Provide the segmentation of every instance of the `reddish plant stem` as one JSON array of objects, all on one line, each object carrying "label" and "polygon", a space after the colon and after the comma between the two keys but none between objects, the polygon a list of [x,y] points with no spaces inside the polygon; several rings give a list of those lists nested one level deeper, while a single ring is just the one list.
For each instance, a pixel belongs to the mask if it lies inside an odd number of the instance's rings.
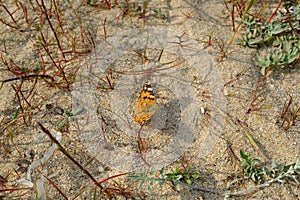
[{"label": "reddish plant stem", "polygon": [[65,196],[67,195],[64,195],[64,194],[52,180],[47,177],[48,176],[43,175],[48,181],[59,193],[60,194],[66,199],[69,199]]},{"label": "reddish plant stem", "polygon": [[[290,98],[286,106],[286,102],[285,103],[286,107],[285,105],[285,109],[284,107],[281,113],[281,118],[285,118],[284,117],[288,111],[290,106],[292,103],[292,96],[290,96]],[[282,125],[283,127],[283,124]]]},{"label": "reddish plant stem", "polygon": [[26,6],[25,6],[19,1],[16,2],[16,3],[18,7],[22,9],[25,20],[28,26],[29,22],[28,17],[28,12]]},{"label": "reddish plant stem", "polygon": [[[22,81],[21,80],[21,85],[17,88],[13,85],[11,85],[13,88],[17,97],[20,108],[22,113],[24,113],[24,109],[22,104],[21,99],[19,95],[20,94],[18,94],[21,89],[22,85]],[[22,118],[24,122],[24,124],[28,125],[25,118],[25,115],[23,115]]]},{"label": "reddish plant stem", "polygon": [[46,18],[53,33],[57,43],[58,47],[60,50],[63,58],[66,59],[62,48],[60,42],[60,41],[57,35],[56,31],[55,31],[53,26],[47,13],[47,9],[44,3],[44,0],[41,0],[41,2],[44,12]]},{"label": "reddish plant stem", "polygon": [[0,193],[5,192],[11,192],[21,190],[27,190],[27,188],[3,188],[5,189],[0,189]]},{"label": "reddish plant stem", "polygon": [[55,2],[54,0],[54,5],[56,13],[55,11],[55,14],[57,19],[59,23],[58,22],[60,29],[61,27],[62,33],[64,33],[63,24],[62,17],[62,13],[59,5],[59,1],[57,0]]},{"label": "reddish plant stem", "polygon": [[17,26],[18,27],[19,27],[16,21],[13,16],[13,14],[18,10],[15,10],[15,11],[11,13],[4,4],[0,5],[4,8],[9,15],[12,20]]},{"label": "reddish plant stem", "polygon": [[234,3],[232,6],[231,18],[233,31],[235,32],[236,31],[235,26],[235,22],[234,9]]},{"label": "reddish plant stem", "polygon": [[[4,53],[7,53],[6,42],[5,38],[4,40],[3,38],[2,42],[4,50]],[[3,62],[4,60],[3,55],[2,57],[2,53],[0,50],[0,55],[1,61],[5,64],[6,66],[6,62]]]},{"label": "reddish plant stem", "polygon": [[41,60],[42,66],[43,75],[47,74],[46,73],[45,62],[42,54],[40,48],[37,49],[39,50],[37,50],[39,54]]},{"label": "reddish plant stem", "polygon": [[19,28],[17,27],[12,25],[0,18],[0,22],[1,22],[6,25],[12,28],[17,29]]},{"label": "reddish plant stem", "polygon": [[43,43],[41,44],[44,49],[51,60],[52,62],[55,66],[61,73],[61,76],[62,74],[64,80],[66,81],[67,85],[69,85],[69,82],[66,77],[65,73],[61,67],[59,66],[61,65],[57,65],[56,61],[54,59],[51,54],[49,50],[46,46],[45,44],[47,44],[47,43],[42,32],[40,34],[43,41]]},{"label": "reddish plant stem", "polygon": [[103,24],[104,37],[104,41],[106,41],[107,37],[106,26],[106,19],[105,17]]},{"label": "reddish plant stem", "polygon": [[70,5],[73,12],[76,16],[78,21],[81,32],[80,34],[82,39],[83,39],[82,43],[84,44],[85,43],[84,38],[86,38],[86,39],[89,43],[90,44],[92,45],[93,44],[93,40],[92,42],[87,35],[87,34],[82,24],[81,18],[73,7],[71,3],[68,4]]},{"label": "reddish plant stem", "polygon": [[279,2],[275,10],[267,21],[267,24],[269,24],[272,19],[276,16],[277,12],[281,5],[283,1],[281,0],[279,0]]},{"label": "reddish plant stem", "polygon": [[111,179],[122,176],[129,174],[131,172],[127,172],[125,173],[119,174],[112,176],[106,178],[98,182],[98,184],[101,184],[106,182]]},{"label": "reddish plant stem", "polygon": [[262,110],[260,109],[262,108],[257,106],[262,103],[265,100],[263,99],[262,99],[258,101],[257,101],[261,95],[259,92],[259,89],[265,86],[265,83],[267,79],[267,76],[265,76],[261,78],[257,84],[252,96],[251,101],[248,107],[247,112],[248,113],[255,111]]},{"label": "reddish plant stem", "polygon": [[22,91],[21,87],[23,83],[23,81],[24,80],[20,79],[21,80],[21,84],[19,90],[19,92],[22,98],[27,104],[29,107],[32,107],[30,103],[27,99],[27,97],[26,99]]}]

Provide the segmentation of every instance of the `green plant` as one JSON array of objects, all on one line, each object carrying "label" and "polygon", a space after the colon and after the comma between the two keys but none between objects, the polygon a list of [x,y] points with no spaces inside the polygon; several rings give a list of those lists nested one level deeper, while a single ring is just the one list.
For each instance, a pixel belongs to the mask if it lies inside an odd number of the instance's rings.
[{"label": "green plant", "polygon": [[159,170],[159,174],[155,174],[155,172],[154,171],[150,171],[149,176],[145,173],[141,173],[136,175],[130,175],[126,177],[129,179],[133,179],[139,181],[140,181],[140,189],[145,183],[149,183],[147,188],[149,193],[151,194],[154,183],[158,183],[161,187],[164,184],[171,184],[172,188],[177,191],[178,191],[178,185],[180,182],[184,182],[188,184],[192,184],[195,180],[200,180],[201,178],[200,174],[196,172],[191,172],[191,165],[186,168],[181,168],[177,166],[176,165],[175,169],[168,173],[165,172],[165,167],[164,167]]},{"label": "green plant", "polygon": [[[235,192],[234,193],[228,192],[225,193],[225,199],[227,199],[234,196],[237,197],[245,196],[249,195],[258,190],[271,185],[271,184],[276,182],[283,183],[287,180],[291,180],[298,184],[300,183],[300,159],[298,158],[296,162],[292,164],[288,165],[283,164],[279,164],[274,161],[273,161],[270,170],[266,167],[261,168],[255,167],[253,167],[257,169],[251,171],[258,171],[258,173],[260,177],[264,177],[270,179],[263,182],[259,185],[254,186],[241,191]],[[252,161],[255,160],[260,161],[252,156],[248,155],[250,156],[245,155],[243,151],[241,151],[245,160],[252,160],[251,162],[255,162],[257,161]],[[236,181],[233,181],[233,182],[228,185],[230,185]],[[246,164],[247,167],[250,164]]]},{"label": "green plant", "polygon": [[259,19],[249,16],[246,18],[240,19],[246,26],[246,32],[245,38],[240,41],[241,44],[248,47],[262,49],[262,47],[267,48],[269,52],[263,55],[258,55],[258,65],[261,69],[261,74],[265,75],[266,71],[276,67],[284,67],[289,65],[293,65],[299,62],[300,50],[300,42],[298,33],[300,30],[299,19],[300,21],[300,4],[292,8],[291,4],[286,3],[285,5],[284,11],[275,13],[274,17],[267,21],[261,24]]},{"label": "green plant", "polygon": [[[222,48],[221,56],[219,60],[222,61],[227,55],[229,49],[235,40],[235,38],[242,24],[242,21],[239,22],[237,26],[235,26],[234,21],[234,9],[233,9],[230,11],[232,19],[233,24],[232,22],[234,32],[233,36],[232,36],[227,45],[225,49],[225,44]],[[253,6],[255,2],[255,0],[250,0],[245,4],[239,4],[235,2],[237,1],[232,1],[232,4],[233,8],[236,7],[236,6],[241,7],[245,8],[243,9],[238,8],[239,12],[243,13],[244,14],[240,14],[241,18],[244,20],[249,12]],[[225,3],[226,7],[228,6]]]},{"label": "green plant", "polygon": [[[178,166],[176,166],[174,171],[173,169],[171,172],[166,174],[166,175],[171,182],[175,184],[177,183],[175,181],[177,177],[182,177],[178,180],[181,181],[182,181],[188,184],[192,184],[194,181],[202,179],[199,173],[197,172],[192,172],[191,170],[191,166],[187,166],[186,168],[181,168]],[[173,177],[175,177],[175,178],[173,181]]]},{"label": "green plant", "polygon": [[248,155],[246,154],[241,150],[240,151],[240,156],[242,159],[241,163],[240,161],[240,166],[243,170],[243,173],[247,180],[251,180],[256,183],[261,183],[263,180],[263,172],[262,168],[258,167],[257,168],[257,164],[260,164],[261,162],[259,159],[255,158],[253,154]]},{"label": "green plant", "polygon": [[287,178],[288,178],[299,184],[300,182],[300,159],[298,159],[295,163],[288,165],[283,164],[279,164],[274,161],[272,162],[271,169],[263,168],[263,173],[267,176],[271,178],[273,182],[277,181],[282,183],[286,177]]},{"label": "green plant", "polygon": [[251,180],[256,183],[261,183],[267,185],[268,185],[274,182],[279,182],[283,183],[284,179],[288,178],[292,180],[297,183],[299,183],[300,179],[300,159],[298,159],[295,163],[288,165],[283,164],[279,164],[274,161],[273,161],[270,169],[266,167],[261,167],[257,166],[262,163],[261,162],[258,158],[255,158],[253,154],[248,155],[243,152],[243,150],[240,150],[240,155],[242,159],[240,166],[243,169],[244,175],[247,179],[247,180]]}]

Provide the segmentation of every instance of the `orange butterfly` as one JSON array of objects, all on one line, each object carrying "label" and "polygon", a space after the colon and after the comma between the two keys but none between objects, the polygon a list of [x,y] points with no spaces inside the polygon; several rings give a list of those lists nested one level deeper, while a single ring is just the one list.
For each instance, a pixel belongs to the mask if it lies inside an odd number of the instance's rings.
[{"label": "orange butterfly", "polygon": [[137,107],[136,114],[134,120],[136,122],[143,123],[150,119],[151,116],[155,113],[156,103],[155,98],[152,87],[151,86],[149,83],[146,83],[143,87],[142,92],[141,90],[140,96],[137,103]]}]

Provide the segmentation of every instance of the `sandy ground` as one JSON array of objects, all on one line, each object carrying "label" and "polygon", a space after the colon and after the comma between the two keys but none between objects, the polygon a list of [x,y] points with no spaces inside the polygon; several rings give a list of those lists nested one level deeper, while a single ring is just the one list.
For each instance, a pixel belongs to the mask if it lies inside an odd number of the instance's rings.
[{"label": "sandy ground", "polygon": [[[280,112],[291,94],[295,104],[299,106],[300,73],[298,67],[281,69],[271,74],[266,81],[264,86],[258,89],[261,95],[263,108],[255,112],[246,113],[261,76],[259,70],[256,66],[257,51],[233,44],[226,59],[220,62],[220,48],[222,42],[227,43],[232,35],[229,14],[222,1],[170,1],[150,1],[145,21],[133,15],[122,16],[120,8],[116,5],[111,9],[105,9],[100,6],[93,7],[82,2],[74,1],[72,10],[67,4],[61,5],[67,35],[78,36],[81,28],[76,17],[80,16],[82,25],[91,35],[97,46],[90,54],[79,56],[67,63],[67,69],[73,71],[80,67],[79,73],[71,90],[51,87],[43,81],[24,81],[22,86],[25,95],[29,95],[30,105],[25,103],[24,118],[12,119],[20,104],[13,88],[20,84],[20,80],[5,83],[0,91],[1,149],[0,175],[8,180],[0,188],[28,188],[19,192],[0,194],[5,199],[65,199],[46,178],[51,180],[68,198],[92,199],[96,193],[96,199],[109,199],[107,195],[100,195],[86,175],[59,151],[37,124],[39,122],[51,132],[77,161],[87,168],[94,177],[99,181],[111,176],[127,172],[144,173],[151,171],[157,172],[163,167],[169,172],[180,164],[179,158],[184,158],[194,172],[199,172],[203,179],[188,186],[179,185],[179,192],[175,191],[167,183],[160,186],[155,182],[151,194],[147,193],[147,181],[140,189],[139,182],[122,176],[104,183],[105,187],[117,187],[133,193],[146,193],[146,199],[222,199],[227,191],[236,192],[255,186],[250,182],[238,181],[227,188],[228,184],[241,177],[241,173],[228,149],[229,145],[237,156],[241,149],[248,154],[252,153],[269,167],[272,160],[281,163],[295,163],[300,154],[299,141],[299,122],[286,131],[280,125]],[[1,45],[1,56],[19,66],[24,66],[29,68],[38,67],[41,60],[37,48],[39,33],[34,27],[28,27],[23,19],[19,19],[20,29],[13,29],[1,23],[1,40],[6,42]],[[137,99],[143,84],[147,80],[151,81],[157,101],[156,112],[148,123],[141,130],[144,151],[141,156],[137,153],[138,149],[137,137],[141,126],[133,121]],[[300,197],[299,186],[289,182],[280,184],[276,183],[259,190],[247,197],[253,199],[296,199]],[[0,79],[5,80],[16,77],[1,63]],[[31,24],[40,24],[38,16],[29,8],[28,15],[33,14]],[[77,116],[69,118],[61,112],[82,110]],[[209,34],[213,36],[213,46],[208,46]],[[107,78],[108,76],[115,89],[110,90]],[[35,83],[34,95],[27,94]],[[49,65],[48,72],[54,74],[55,68]],[[249,134],[258,146],[254,147],[249,138]],[[1,9],[0,17],[8,17]],[[126,199],[125,194],[113,198]],[[12,11],[17,6],[8,3]],[[46,22],[43,31],[50,30]],[[148,68],[157,70],[147,74]],[[146,52],[147,62],[142,63]],[[45,62],[51,61],[45,54]],[[52,109],[46,109],[46,105],[52,105]],[[208,188],[212,191],[204,191],[200,188]]]}]

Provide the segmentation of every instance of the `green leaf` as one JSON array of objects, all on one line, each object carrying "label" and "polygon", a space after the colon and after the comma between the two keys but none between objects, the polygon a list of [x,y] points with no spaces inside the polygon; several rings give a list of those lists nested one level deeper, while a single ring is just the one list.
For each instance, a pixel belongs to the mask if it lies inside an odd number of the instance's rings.
[{"label": "green leaf", "polygon": [[19,114],[20,109],[18,107],[14,114],[13,119],[17,119],[17,118]]},{"label": "green leaf", "polygon": [[240,150],[240,154],[241,158],[246,159],[249,157],[242,151],[244,150]]},{"label": "green leaf", "polygon": [[245,20],[246,15],[253,5],[255,1],[256,0],[248,0],[246,7],[243,14],[242,19]]},{"label": "green leaf", "polygon": [[192,181],[190,179],[186,179],[186,183],[188,184],[192,184]]}]

